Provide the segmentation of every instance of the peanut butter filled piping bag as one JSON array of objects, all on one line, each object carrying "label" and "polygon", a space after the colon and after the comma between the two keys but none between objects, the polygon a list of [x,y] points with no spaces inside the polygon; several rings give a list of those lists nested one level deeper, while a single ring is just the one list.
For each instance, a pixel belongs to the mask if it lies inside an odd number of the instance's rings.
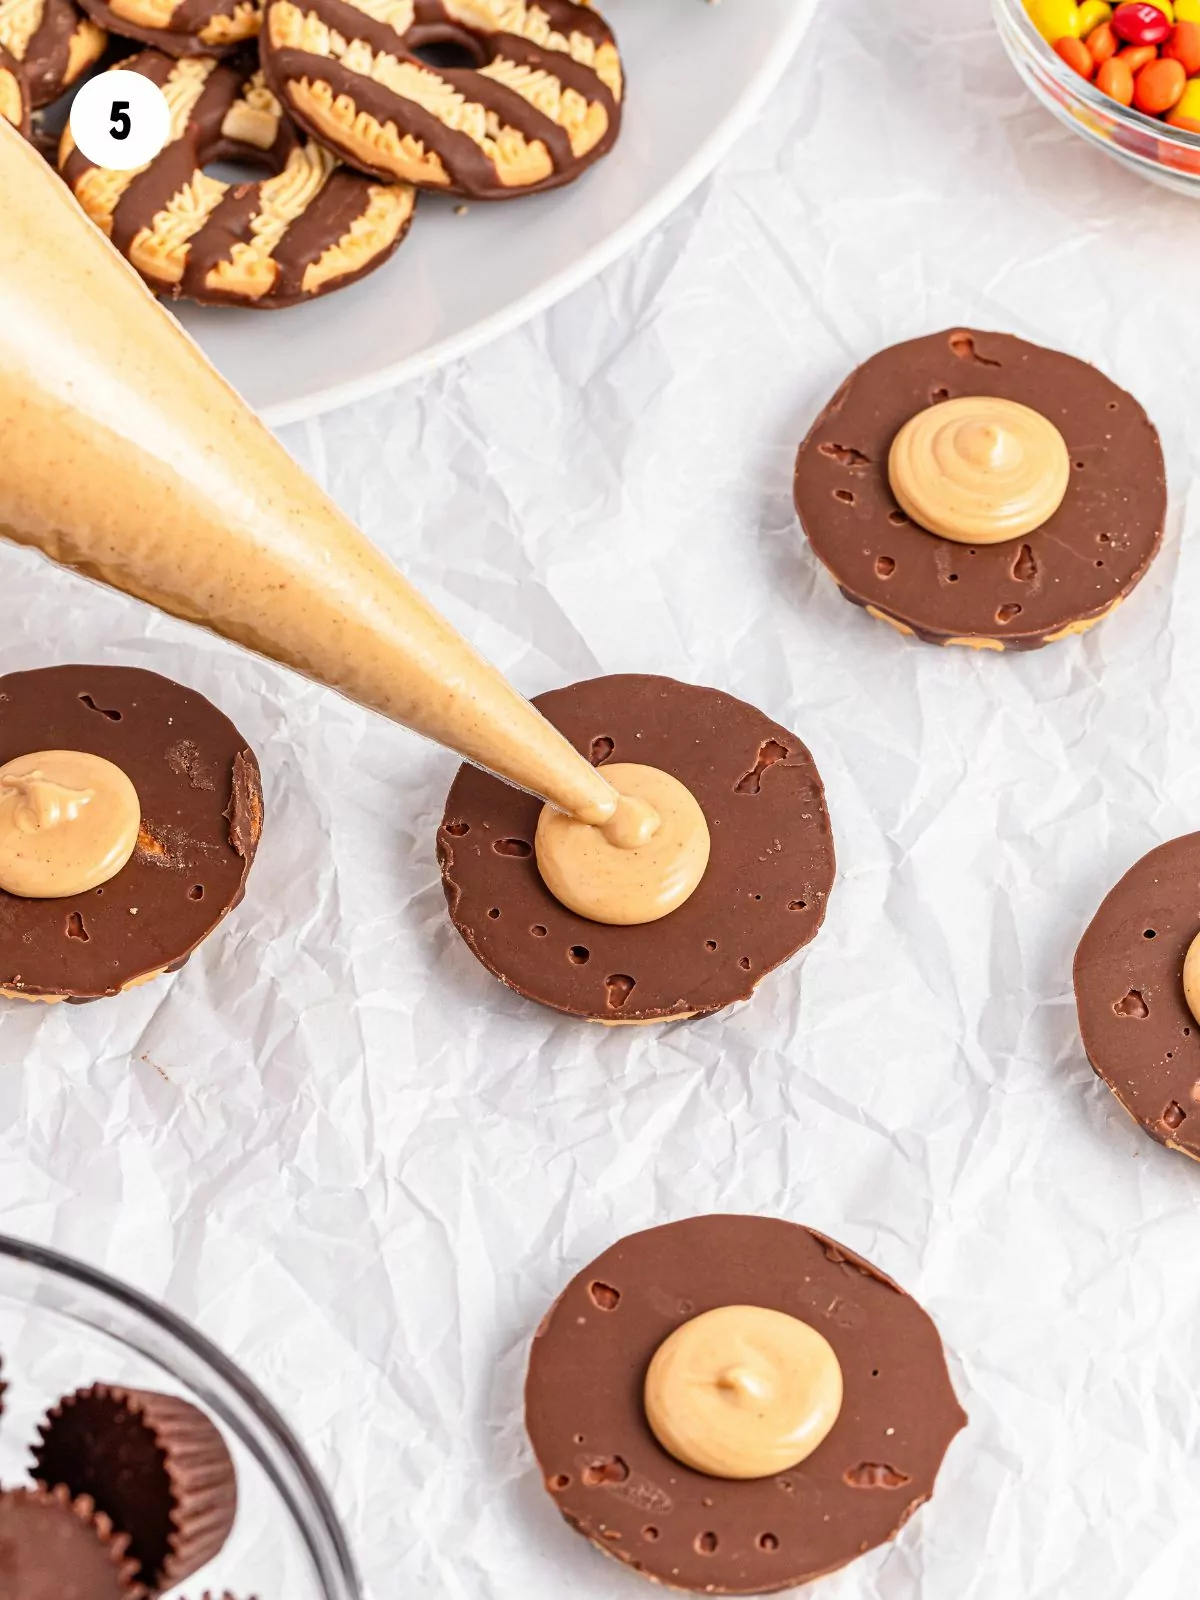
[{"label": "peanut butter filled piping bag", "polygon": [[264,654],[419,732],[588,823],[608,822],[619,797],[603,777],[445,621],[297,466],[90,222],[47,163],[5,123],[0,128],[0,533],[79,571]]}]

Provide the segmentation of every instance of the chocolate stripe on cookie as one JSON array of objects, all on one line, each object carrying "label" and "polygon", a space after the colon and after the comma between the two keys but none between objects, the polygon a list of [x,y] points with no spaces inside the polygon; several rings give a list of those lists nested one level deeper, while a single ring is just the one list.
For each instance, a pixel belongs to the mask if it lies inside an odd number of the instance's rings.
[{"label": "chocolate stripe on cookie", "polygon": [[95,24],[80,15],[70,0],[0,0],[0,46],[5,47],[21,66],[33,109],[49,104],[99,58],[106,45],[105,35]]}]

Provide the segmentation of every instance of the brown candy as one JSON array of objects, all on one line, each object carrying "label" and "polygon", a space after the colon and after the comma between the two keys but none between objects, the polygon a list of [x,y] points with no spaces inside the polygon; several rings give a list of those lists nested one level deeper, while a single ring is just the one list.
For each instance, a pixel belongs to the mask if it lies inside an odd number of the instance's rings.
[{"label": "brown candy", "polygon": [[542,802],[470,766],[462,767],[450,791],[437,843],[450,916],[474,955],[515,991],[574,1016],[613,1023],[658,1021],[710,1013],[751,995],[762,978],[812,940],[821,924],[834,875],[834,847],[820,778],[810,754],[797,736],[734,696],[656,676],[621,675],[582,682],[535,698],[537,708],[595,763],[638,761],[678,778],[697,800],[708,822],[711,844],[708,867],[698,887],[682,905],[659,922],[617,927],[587,920],[554,899],[541,879],[532,847]]},{"label": "brown candy", "polygon": [[111,1521],[96,1509],[88,1496],[73,1499],[64,1487],[53,1489],[0,1491],[0,1594],[7,1600],[142,1600],[148,1591],[137,1580],[137,1563],[126,1555],[128,1537],[114,1532]]},{"label": "brown candy", "polygon": [[34,1474],[42,1486],[64,1484],[73,1495],[87,1494],[129,1539],[129,1554],[137,1561],[140,1581],[152,1590],[175,1586],[219,1553],[229,1533],[236,1513],[237,1489],[233,1463],[219,1430],[199,1409],[176,1397],[100,1384],[75,1392],[53,1408],[39,1428],[40,1442],[34,1450]]},{"label": "brown candy", "polygon": [[[1157,433],[1138,402],[1095,368],[1075,358],[1002,334],[956,328],[885,349],[854,372],[816,419],[798,453],[794,482],[795,505],[812,548],[849,600],[925,642],[989,649],[1032,649],[1087,628],[1113,610],[1139,583],[1160,545],[1166,510],[1165,468]],[[888,478],[888,456],[896,435],[913,416],[944,400],[981,395],[1019,402],[1054,422],[1067,446],[1072,471],[1060,508],[1033,534],[995,544],[962,545],[917,526],[898,505]]]}]

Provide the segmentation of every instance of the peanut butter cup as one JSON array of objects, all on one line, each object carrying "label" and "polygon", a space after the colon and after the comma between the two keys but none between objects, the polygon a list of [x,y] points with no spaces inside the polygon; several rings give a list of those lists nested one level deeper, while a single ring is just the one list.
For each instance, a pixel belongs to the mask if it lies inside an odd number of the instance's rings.
[{"label": "peanut butter cup", "polygon": [[[785,1221],[755,1216],[701,1216],[638,1233],[614,1245],[575,1277],[548,1313],[533,1340],[525,1394],[527,1429],[549,1494],[568,1523],[604,1553],[666,1586],[703,1593],[755,1594],[787,1589],[833,1571],[890,1539],[931,1495],[945,1453],[966,1419],[953,1391],[940,1338],[930,1318],[899,1286],[869,1263],[820,1234]],[[687,1466],[660,1443],[643,1403],[655,1358],[680,1329],[722,1309],[760,1308],[805,1325],[830,1347],[842,1378],[841,1410],[820,1443],[795,1466],[760,1477],[722,1477]],[[756,1399],[755,1410],[773,1405],[770,1389]]]},{"label": "peanut butter cup", "polygon": [[[1157,432],[1136,400],[1093,367],[1068,355],[1003,334],[957,329],[901,343],[874,356],[848,378],[814,423],[797,456],[794,484],[796,508],[810,544],[848,599],[899,630],[931,643],[991,650],[1028,650],[1086,630],[1114,610],[1139,582],[1160,546],[1166,509],[1165,469]],[[946,430],[956,426],[961,458],[946,463],[946,433],[933,449],[945,470],[971,472],[976,500],[964,527],[985,526],[980,506],[1007,514],[1016,527],[1012,496],[1050,513],[1031,531],[993,541],[947,538],[914,520],[920,505],[898,499],[888,462],[903,431],[925,412],[940,419],[944,407]],[[1064,485],[1022,483],[1020,469],[1031,441],[982,415],[978,422],[954,418],[952,403],[979,397],[1035,415],[1062,436]],[[1060,465],[1046,456],[1046,474],[1056,476]]]},{"label": "peanut butter cup", "polygon": [[262,795],[257,760],[231,722],[200,694],[144,669],[83,665],[19,672],[0,678],[0,772],[0,823],[13,821],[7,808],[17,803],[25,808],[15,819],[20,827],[51,823],[73,797],[22,759],[45,752],[77,752],[105,759],[131,782],[140,803],[141,821],[132,855],[116,875],[96,887],[47,899],[0,890],[0,991],[17,998],[80,1001],[106,996],[180,966],[241,899],[262,829]]},{"label": "peanut butter cup", "polygon": [[236,1478],[230,1453],[217,1427],[197,1408],[177,1397],[99,1384],[70,1395],[53,1408],[39,1428],[40,1440],[34,1451],[34,1475],[43,1487],[62,1485],[73,1495],[87,1495],[127,1538],[129,1555],[137,1562],[138,1578],[151,1592],[175,1586],[213,1558],[223,1546],[233,1524],[237,1501]]},{"label": "peanut butter cup", "polygon": [[1128,870],[1103,901],[1080,941],[1074,961],[1074,984],[1081,1035],[1090,1065],[1123,1107],[1155,1141],[1200,1161],[1200,1023],[1188,1003],[1188,955],[1200,932],[1200,833],[1191,833],[1153,849]]},{"label": "peanut butter cup", "polygon": [[128,1537],[123,1533],[115,1533],[109,1519],[85,1496],[73,1500],[66,1488],[0,1491],[0,1594],[11,1600],[61,1600],[71,1596],[81,1600],[142,1600],[147,1591],[137,1579],[137,1562],[127,1556]]},{"label": "peanut butter cup", "polygon": [[472,766],[463,765],[449,793],[437,842],[450,916],[472,952],[493,974],[520,994],[578,1017],[610,1023],[652,1022],[708,1014],[750,996],[762,978],[808,943],[821,925],[834,875],[834,847],[821,781],[811,755],[796,735],[732,695],[655,676],[621,675],[590,680],[536,697],[534,704],[594,764],[635,762],[663,770],[686,786],[705,814],[712,843],[706,872],[689,899],[665,917],[638,926],[616,926],[590,920],[560,904],[543,883],[533,849],[542,802]]}]

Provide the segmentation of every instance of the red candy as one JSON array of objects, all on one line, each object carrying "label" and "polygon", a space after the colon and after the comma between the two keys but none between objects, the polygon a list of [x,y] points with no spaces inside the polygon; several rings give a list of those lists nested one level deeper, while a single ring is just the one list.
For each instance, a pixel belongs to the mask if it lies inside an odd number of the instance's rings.
[{"label": "red candy", "polygon": [[1157,46],[1167,40],[1172,31],[1172,26],[1163,12],[1153,5],[1140,0],[1119,5],[1111,18],[1112,31],[1123,41],[1129,44]]}]

